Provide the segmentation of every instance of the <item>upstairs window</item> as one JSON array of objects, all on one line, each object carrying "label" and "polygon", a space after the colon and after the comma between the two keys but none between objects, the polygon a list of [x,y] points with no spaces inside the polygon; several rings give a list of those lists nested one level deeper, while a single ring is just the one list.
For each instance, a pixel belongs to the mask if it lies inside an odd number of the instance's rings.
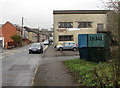
[{"label": "upstairs window", "polygon": [[73,22],[59,22],[58,25],[59,28],[73,28]]},{"label": "upstairs window", "polygon": [[91,26],[92,22],[78,22],[78,28],[91,28],[92,26],[92,24]]},{"label": "upstairs window", "polygon": [[97,26],[97,31],[103,31],[104,29],[104,24],[102,23],[98,23]]}]

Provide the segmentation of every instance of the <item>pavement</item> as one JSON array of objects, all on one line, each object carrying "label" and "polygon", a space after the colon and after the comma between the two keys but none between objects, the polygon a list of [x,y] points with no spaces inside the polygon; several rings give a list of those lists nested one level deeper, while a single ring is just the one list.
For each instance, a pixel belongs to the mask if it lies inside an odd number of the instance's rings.
[{"label": "pavement", "polygon": [[43,54],[43,59],[41,63],[37,69],[36,72],[34,80],[33,86],[77,86],[77,85],[74,81],[73,76],[71,74],[67,73],[68,71],[67,67],[63,64],[63,61],[68,59],[72,59],[79,58],[78,51],[58,51],[52,47],[54,46],[52,45],[50,45]]}]

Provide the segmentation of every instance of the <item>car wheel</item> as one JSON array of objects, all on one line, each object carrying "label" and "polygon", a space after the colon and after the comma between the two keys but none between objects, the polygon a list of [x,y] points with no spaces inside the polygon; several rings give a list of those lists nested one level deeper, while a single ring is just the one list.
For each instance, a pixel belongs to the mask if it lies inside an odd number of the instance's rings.
[{"label": "car wheel", "polygon": [[76,49],[74,46],[73,51],[77,51],[77,47]]},{"label": "car wheel", "polygon": [[29,52],[29,54],[32,54],[32,52]]},{"label": "car wheel", "polygon": [[64,49],[60,47],[59,50],[62,51]]}]

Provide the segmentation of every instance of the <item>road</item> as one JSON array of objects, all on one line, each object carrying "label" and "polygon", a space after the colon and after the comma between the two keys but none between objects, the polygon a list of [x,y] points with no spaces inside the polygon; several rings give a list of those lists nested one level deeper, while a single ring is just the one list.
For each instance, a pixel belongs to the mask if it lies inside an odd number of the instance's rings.
[{"label": "road", "polygon": [[25,46],[21,48],[10,50],[6,52],[3,54],[4,58],[2,58],[2,86],[31,86],[31,85],[33,78],[35,70],[37,67],[42,61],[42,54],[29,54],[28,51],[30,45],[26,45],[28,46]]}]

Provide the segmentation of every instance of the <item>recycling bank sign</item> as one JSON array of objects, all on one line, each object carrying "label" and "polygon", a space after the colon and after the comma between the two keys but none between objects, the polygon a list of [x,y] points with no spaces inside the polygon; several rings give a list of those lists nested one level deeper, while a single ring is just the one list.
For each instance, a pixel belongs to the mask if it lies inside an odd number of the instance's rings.
[{"label": "recycling bank sign", "polygon": [[88,47],[105,47],[105,43],[104,36],[105,38],[104,34],[89,34],[88,37]]},{"label": "recycling bank sign", "polygon": [[79,48],[86,47],[106,47],[107,42],[109,42],[107,38],[108,38],[106,34],[78,34],[78,43],[79,47],[78,45]]}]

